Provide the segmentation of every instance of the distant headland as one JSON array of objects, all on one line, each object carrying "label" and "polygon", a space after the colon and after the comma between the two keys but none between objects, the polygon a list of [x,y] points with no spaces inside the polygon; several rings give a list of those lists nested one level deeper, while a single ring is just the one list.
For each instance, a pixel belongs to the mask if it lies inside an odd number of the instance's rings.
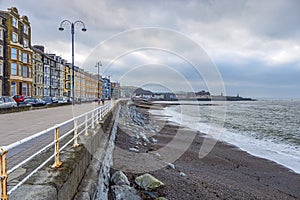
[{"label": "distant headland", "polygon": [[190,101],[257,101],[255,100],[257,99],[241,97],[238,93],[236,96],[226,96],[222,94],[218,95],[212,95],[208,92],[203,90],[198,92],[178,92],[174,93],[166,92],[153,92],[149,90],[146,90],[142,88],[132,88],[132,90],[127,92],[129,93],[127,95],[125,94],[126,97],[130,97],[132,100],[137,101]]}]

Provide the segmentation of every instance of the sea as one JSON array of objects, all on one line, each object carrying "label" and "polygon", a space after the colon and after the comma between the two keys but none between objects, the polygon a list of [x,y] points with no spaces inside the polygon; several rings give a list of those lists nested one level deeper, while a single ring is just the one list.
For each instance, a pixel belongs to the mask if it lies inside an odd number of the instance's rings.
[{"label": "sea", "polygon": [[229,101],[225,102],[219,101],[212,102],[190,101],[166,102],[155,102],[158,103],[166,103],[170,105],[161,110],[151,110],[152,114],[161,115],[169,121],[180,124],[189,128],[198,130],[208,136],[213,137],[219,140],[233,145],[255,156],[271,160],[290,169],[295,172],[300,174],[300,100],[258,100],[256,101]]}]

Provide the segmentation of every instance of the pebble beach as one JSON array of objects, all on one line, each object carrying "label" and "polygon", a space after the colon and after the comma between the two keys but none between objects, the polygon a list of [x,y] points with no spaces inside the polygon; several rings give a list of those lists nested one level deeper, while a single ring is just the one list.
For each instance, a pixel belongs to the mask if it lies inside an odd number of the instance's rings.
[{"label": "pebble beach", "polygon": [[[300,193],[299,187],[300,183],[300,174],[295,173],[288,169],[271,161],[253,156],[241,150],[234,146],[222,142],[218,142],[205,158],[199,158],[199,152],[205,136],[203,133],[192,130],[175,123],[171,123],[162,119],[161,116],[154,116],[149,113],[149,109],[163,109],[158,106],[154,107],[150,105],[136,105],[129,102],[122,105],[115,144],[114,159],[111,174],[120,171],[124,172],[137,199],[300,199]],[[148,173],[163,183],[163,185],[152,190],[146,190],[136,183],[136,177]],[[111,188],[109,198],[112,199],[117,199]],[[178,137],[179,133],[183,133],[181,137]],[[193,137],[183,137],[189,135]],[[186,144],[188,139],[188,147]]]}]

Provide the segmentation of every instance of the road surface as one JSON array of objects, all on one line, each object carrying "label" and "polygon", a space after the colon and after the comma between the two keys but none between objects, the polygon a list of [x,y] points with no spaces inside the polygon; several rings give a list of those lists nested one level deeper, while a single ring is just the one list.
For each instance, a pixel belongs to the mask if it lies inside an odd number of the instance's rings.
[{"label": "road surface", "polygon": [[98,106],[96,102],[88,103],[64,106],[55,107],[21,112],[5,114],[0,114],[0,146],[8,145],[30,136],[53,126],[68,120],[69,119],[73,118],[73,116],[77,116],[92,110]]}]

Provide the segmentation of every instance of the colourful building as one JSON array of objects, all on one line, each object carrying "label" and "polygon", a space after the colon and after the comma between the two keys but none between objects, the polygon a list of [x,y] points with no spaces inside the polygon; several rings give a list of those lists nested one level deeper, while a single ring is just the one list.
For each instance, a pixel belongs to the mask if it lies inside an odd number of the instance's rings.
[{"label": "colourful building", "polygon": [[71,83],[72,79],[71,81],[72,73],[72,68],[70,63],[66,63],[65,66],[65,74],[64,89],[63,96],[67,97],[71,97]]},{"label": "colourful building", "polygon": [[[17,8],[13,7],[5,11],[0,11],[0,96],[13,96],[17,94],[22,94],[26,96],[41,97],[49,96],[62,97],[72,97],[72,68],[71,64],[61,57],[50,53],[45,53],[43,45],[31,45],[31,27],[27,16],[23,16],[19,15]],[[120,96],[120,87],[119,83],[115,83],[111,84],[110,77],[102,77],[99,75],[92,74],[86,71],[82,67],[74,66],[74,95],[76,100],[94,100],[98,98],[98,95],[103,98],[109,99],[113,96],[115,97]]]},{"label": "colourful building", "polygon": [[4,63],[3,72],[8,75],[4,82],[4,87],[5,87],[3,95],[14,96],[12,95],[21,94],[31,96],[32,94],[32,84],[33,80],[32,75],[32,58],[33,52],[31,48],[31,30],[30,23],[27,16],[20,16],[18,12],[17,8],[13,7],[5,11],[0,11],[1,18],[5,18],[5,25],[7,29],[5,35],[5,43],[4,47],[7,51],[7,58],[4,58]]},{"label": "colourful building", "polygon": [[107,99],[111,99],[111,85],[110,76],[106,77],[102,77],[102,98]]},{"label": "colourful building", "polygon": [[[87,98],[89,100],[94,100],[98,98],[98,81],[97,83],[98,76],[96,75],[90,74],[90,73],[85,71],[84,73],[85,75],[85,90],[84,88],[85,94],[85,98]],[[102,91],[100,85],[99,88],[99,93],[101,96]]]},{"label": "colourful building", "polygon": [[8,76],[4,73],[4,64],[6,56],[6,47],[5,49],[6,43],[5,37],[6,38],[5,32],[6,34],[7,32],[6,24],[5,22],[6,20],[3,15],[2,17],[0,14],[0,87],[1,85],[0,92],[0,96],[2,96],[2,93],[7,93],[4,91],[5,87],[4,86],[5,80],[4,78]]}]

